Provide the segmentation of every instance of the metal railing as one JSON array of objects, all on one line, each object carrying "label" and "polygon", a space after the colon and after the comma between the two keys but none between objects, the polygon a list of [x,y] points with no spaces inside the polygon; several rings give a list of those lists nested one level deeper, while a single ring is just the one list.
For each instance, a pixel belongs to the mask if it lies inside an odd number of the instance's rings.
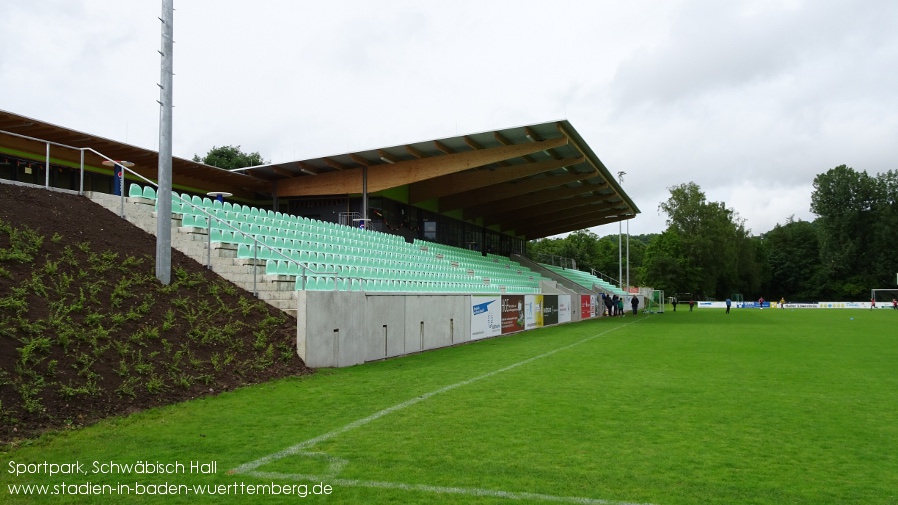
[{"label": "metal railing", "polygon": [[[256,237],[233,226],[228,222],[208,212],[201,206],[196,205],[179,195],[175,195],[180,201],[203,214],[207,217],[207,269],[211,269],[211,227],[213,219],[248,239],[252,240],[254,253],[253,264],[253,295],[258,297],[257,283],[258,269],[258,256],[259,246],[265,247],[285,260],[294,263],[300,268],[301,276],[301,290],[305,290],[308,276],[334,276],[334,291],[338,290],[338,285],[341,278],[337,272],[321,272],[313,270],[305,263],[294,260],[279,250],[259,241]],[[51,145],[80,152],[80,173],[78,194],[84,196],[85,152],[91,152],[113,164],[113,171],[119,167],[123,170],[119,179],[120,207],[119,216],[125,220],[125,171],[157,189],[158,184],[127,167],[118,164],[118,160],[114,160],[92,148],[87,147],[83,148],[76,147],[7,131],[0,131],[1,133],[32,141],[46,144],[45,178],[44,189],[50,189],[50,149]],[[359,280],[360,290],[364,290],[364,284],[361,277],[344,277],[351,282],[353,278]]]},{"label": "metal railing", "polygon": [[[298,266],[301,274],[300,290],[306,290],[309,276],[326,277],[334,276],[334,291],[339,291],[340,280],[345,279],[349,281],[348,287],[350,291],[352,280],[359,280],[359,291],[365,291],[365,278],[360,276],[342,276],[337,272],[324,272],[311,269],[308,264],[294,259],[286,255],[278,248],[272,247],[257,239],[255,235],[242,231],[225,220],[207,212],[203,206],[194,204],[191,200],[185,199],[177,195],[178,200],[194,209],[207,218],[206,267],[211,270],[211,232],[213,219],[229,229],[252,241],[254,254],[253,261],[253,295],[258,297],[258,258],[259,246],[266,248],[274,255]],[[6,131],[0,130],[1,133],[28,140],[43,143],[46,147],[46,164],[44,188],[50,189],[50,156],[51,146],[80,152],[80,173],[78,194],[84,196],[85,152],[90,152],[112,164],[114,171],[119,167],[122,171],[122,175],[119,179],[119,190],[120,196],[119,215],[122,219],[126,219],[125,212],[125,176],[126,172],[158,190],[158,184],[125,166],[118,164],[119,160],[114,160],[92,148],[86,147],[77,147]]]}]

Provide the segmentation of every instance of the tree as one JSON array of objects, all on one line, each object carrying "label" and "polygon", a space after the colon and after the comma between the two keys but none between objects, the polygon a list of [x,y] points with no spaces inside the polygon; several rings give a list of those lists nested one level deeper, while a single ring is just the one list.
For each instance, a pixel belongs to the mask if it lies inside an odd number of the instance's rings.
[{"label": "tree", "polygon": [[893,256],[898,244],[895,231],[898,224],[898,175],[893,170],[873,177],[864,172],[858,172],[844,164],[816,176],[811,201],[811,211],[818,215],[820,254],[821,265],[827,279],[824,292],[833,296],[850,298],[865,297],[871,287],[892,284],[896,270]]},{"label": "tree", "polygon": [[773,298],[784,297],[789,300],[814,301],[824,296],[820,258],[820,252],[817,227],[814,223],[793,220],[790,216],[785,225],[778,225],[761,237],[766,251],[769,268],[769,279],[765,284],[765,291]]},{"label": "tree", "polygon": [[[619,260],[618,251],[618,234],[608,235],[600,238],[594,233],[588,230],[579,230],[563,238],[551,239],[540,239],[528,242],[527,247],[528,255],[537,261],[550,263],[554,261],[558,264],[571,264],[558,260],[562,258],[569,260],[573,258],[579,270],[588,271],[594,270],[599,273],[605,278],[612,278],[617,282]],[[631,236],[630,244],[631,250],[630,254],[631,284],[641,285],[640,268],[646,244],[654,235]]]},{"label": "tree", "polygon": [[689,275],[686,271],[687,267],[680,244],[679,234],[672,230],[668,229],[653,239],[646,248],[644,261],[640,269],[640,276],[646,284],[658,289],[675,293],[688,283]]},{"label": "tree", "polygon": [[699,296],[712,297],[729,296],[734,290],[751,292],[759,287],[761,275],[755,252],[756,246],[752,243],[744,226],[744,222],[733,209],[727,208],[723,202],[709,202],[697,184],[690,182],[669,188],[671,195],[668,200],[659,204],[659,210],[664,211],[668,216],[664,242],[651,244],[646,251],[644,275],[648,284],[659,283],[665,290],[695,293]]},{"label": "tree", "polygon": [[229,170],[254,166],[263,165],[267,163],[258,152],[248,153],[241,152],[240,146],[222,146],[220,147],[214,147],[203,157],[196,155],[193,157],[193,161]]}]

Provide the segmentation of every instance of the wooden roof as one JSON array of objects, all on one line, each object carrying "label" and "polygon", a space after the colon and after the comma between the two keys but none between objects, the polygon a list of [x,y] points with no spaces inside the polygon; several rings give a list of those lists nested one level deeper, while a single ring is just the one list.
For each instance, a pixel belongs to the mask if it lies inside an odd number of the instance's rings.
[{"label": "wooden roof", "polygon": [[[402,187],[409,204],[456,215],[460,212],[463,219],[530,240],[633,218],[640,211],[604,165],[568,121],[562,120],[355,152],[229,171],[179,158],[173,158],[173,184],[204,190],[228,191],[245,198],[252,198],[258,193],[275,195],[280,198],[312,196],[358,194],[362,192],[362,170],[366,168],[369,194]],[[79,163],[80,152],[73,149],[90,148],[110,158],[135,162],[133,170],[154,181],[158,171],[158,153],[0,110],[0,146],[6,150],[39,154],[45,151],[46,143],[21,137],[31,137],[51,142],[51,158]],[[89,166],[99,166],[102,157],[88,151],[85,161]]]}]

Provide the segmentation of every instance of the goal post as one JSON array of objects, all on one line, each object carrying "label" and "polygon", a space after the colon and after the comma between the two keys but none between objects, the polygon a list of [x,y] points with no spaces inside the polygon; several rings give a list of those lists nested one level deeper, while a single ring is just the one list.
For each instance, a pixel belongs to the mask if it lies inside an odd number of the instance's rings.
[{"label": "goal post", "polygon": [[646,306],[643,311],[645,313],[664,313],[664,305],[666,300],[664,296],[664,290],[653,290],[651,296],[647,297],[647,302]]},{"label": "goal post", "polygon": [[731,295],[731,299],[735,307],[739,308],[743,307],[744,303],[744,298],[742,294],[740,293],[735,293]]},{"label": "goal post", "polygon": [[871,289],[871,300],[875,301],[877,307],[892,307],[892,301],[898,299],[898,288],[881,288],[877,289]]}]

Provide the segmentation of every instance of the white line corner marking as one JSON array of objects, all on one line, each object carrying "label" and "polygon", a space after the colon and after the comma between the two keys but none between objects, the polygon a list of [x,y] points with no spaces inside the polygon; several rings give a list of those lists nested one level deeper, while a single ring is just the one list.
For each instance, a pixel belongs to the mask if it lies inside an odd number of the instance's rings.
[{"label": "white line corner marking", "polygon": [[[578,341],[504,367],[418,396],[380,411],[331,431],[229,470],[228,474],[241,474],[261,478],[276,478],[294,480],[330,480],[333,484],[357,487],[387,488],[447,494],[458,494],[474,496],[488,496],[518,500],[530,499],[590,505],[651,505],[577,497],[566,497],[523,492],[512,492],[483,489],[434,486],[346,479],[339,479],[336,477],[347,461],[323,453],[308,451],[315,445],[372,422],[390,414],[414,405],[437,395],[465,386],[574,347],[624,327],[643,320],[639,319],[585,338]],[[301,455],[330,462],[327,475],[288,474],[273,472],[257,472],[257,468],[293,455]]]}]

